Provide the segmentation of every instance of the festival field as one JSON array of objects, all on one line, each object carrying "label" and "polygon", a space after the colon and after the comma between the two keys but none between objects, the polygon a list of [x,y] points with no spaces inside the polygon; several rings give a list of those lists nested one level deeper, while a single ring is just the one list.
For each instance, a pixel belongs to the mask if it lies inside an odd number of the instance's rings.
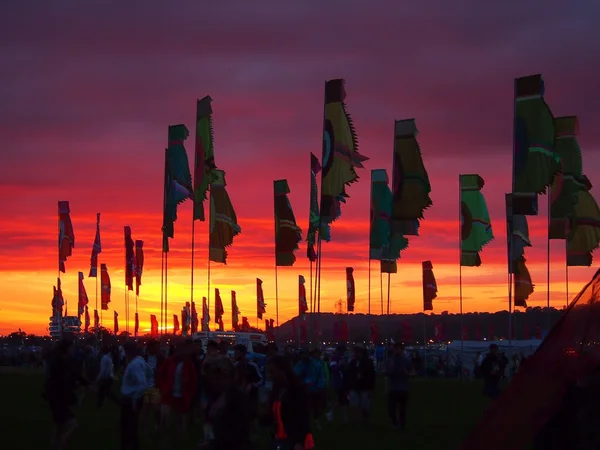
[{"label": "festival field", "polygon": [[[324,450],[338,448],[346,450],[417,450],[457,449],[465,433],[472,427],[484,408],[485,402],[481,395],[481,384],[475,381],[461,382],[457,380],[414,380],[412,384],[407,431],[401,432],[391,429],[387,418],[382,379],[379,379],[374,408],[374,419],[369,427],[348,425],[338,422],[324,423],[323,430],[315,432],[316,448]],[[41,396],[42,376],[39,372],[0,373],[0,398],[4,406],[0,412],[0,431],[7,448],[13,450],[21,449],[28,450],[48,448],[52,429],[49,411]],[[119,437],[119,409],[109,401],[99,412],[94,408],[94,392],[89,391],[79,411],[80,428],[76,431],[70,449],[103,450],[120,448]],[[162,446],[157,436],[148,436],[143,443],[142,450],[167,449],[194,450],[201,434],[202,425],[196,425],[188,442],[181,443],[172,438],[170,444]],[[267,432],[256,450],[267,448]]]}]

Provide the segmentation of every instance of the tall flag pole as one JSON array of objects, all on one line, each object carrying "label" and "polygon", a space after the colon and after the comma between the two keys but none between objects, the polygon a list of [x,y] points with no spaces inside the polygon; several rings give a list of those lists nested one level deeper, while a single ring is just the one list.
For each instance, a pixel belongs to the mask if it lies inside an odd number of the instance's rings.
[{"label": "tall flag pole", "polygon": [[135,282],[136,288],[135,293],[136,297],[135,302],[135,313],[134,336],[137,337],[139,332],[139,321],[138,304],[140,288],[142,284],[143,267],[144,263],[143,240],[135,240]]},{"label": "tall flag pole", "polygon": [[461,343],[461,354],[463,350],[463,301],[462,266],[477,267],[481,265],[481,259],[479,254],[485,246],[494,239],[492,227],[486,201],[481,191],[485,184],[483,178],[477,174],[459,175],[459,193],[458,212],[459,234],[459,292]]},{"label": "tall flag pole", "polygon": [[163,256],[162,283],[163,287],[160,330],[162,334],[168,325],[168,264],[169,238],[174,238],[174,223],[177,218],[177,211],[178,205],[188,199],[194,199],[194,192],[189,163],[186,150],[183,143],[189,136],[189,131],[185,125],[179,124],[168,127],[168,146],[165,152],[165,170],[163,222],[162,230],[163,236]]},{"label": "tall flag pole", "polygon": [[[560,170],[561,160],[554,150],[556,136],[554,118],[544,98],[545,87],[541,74],[514,79],[514,113],[512,198],[511,213],[518,216],[533,216],[538,215],[538,195],[545,193],[547,188],[551,185],[555,176]],[[548,262],[547,267],[547,308],[550,308],[550,290],[549,257],[550,244],[548,238],[547,243]],[[513,317],[511,305],[509,303],[509,325],[510,343],[512,346]],[[520,262],[512,268],[523,270],[524,262]],[[516,257],[513,255],[508,257],[511,264],[516,261]],[[524,276],[522,274],[512,273],[512,278]],[[549,212],[547,221],[551,221]],[[513,248],[509,243],[509,250]],[[509,220],[514,223],[514,219]]]},{"label": "tall flag pole", "polygon": [[[207,199],[212,177],[212,171],[216,169],[214,157],[214,134],[212,122],[212,107],[211,105],[212,99],[209,95],[197,101],[196,119],[195,154],[193,187],[194,201],[192,222],[191,265],[191,302],[194,302],[195,232],[195,224],[196,220],[205,221],[204,201]],[[207,260],[208,298],[210,298],[210,256]],[[210,203],[209,199],[208,223],[210,228],[211,219]]]},{"label": "tall flag pole", "polygon": [[[321,170],[321,166],[317,157],[312,153],[310,153],[310,191],[309,214],[308,228],[306,240],[307,242],[307,257],[309,261],[310,301],[309,312],[315,313],[315,304],[314,300],[317,295],[313,295],[313,265],[317,260],[317,254],[315,248],[320,221],[319,200],[317,179],[317,175]],[[312,336],[312,317],[309,323],[309,335]]]},{"label": "tall flag pole", "polygon": [[[95,311],[98,312],[98,292],[99,288],[98,265],[98,257],[102,250],[100,234],[100,213],[97,213],[96,227],[96,231],[90,259],[90,269],[88,278],[94,277],[96,281],[95,292]],[[98,340],[98,332],[96,324],[94,326],[96,334],[96,343]]]},{"label": "tall flag pole", "polygon": [[[408,236],[418,236],[419,223],[424,217],[424,211],[433,205],[430,197],[431,187],[427,171],[424,163],[420,146],[417,140],[418,130],[414,119],[394,120],[393,166],[392,171],[392,197],[390,234],[392,244],[389,248],[392,252],[386,259],[382,254],[382,271],[388,273],[388,300],[390,295],[389,288],[389,274],[397,272],[396,261],[399,256],[393,246],[395,242],[403,243],[405,249],[408,243],[401,240]],[[383,263],[387,258],[387,266]]]},{"label": "tall flag pole", "polygon": [[274,208],[275,274],[276,326],[279,327],[278,305],[279,301],[278,296],[278,267],[281,266],[289,267],[293,266],[296,260],[295,251],[299,248],[298,244],[302,239],[302,231],[296,223],[295,215],[288,197],[290,190],[289,185],[286,179],[273,181],[274,199]]},{"label": "tall flag pole", "polygon": [[321,195],[317,249],[317,311],[320,315],[322,248],[322,239],[329,243],[330,237],[330,225],[341,216],[341,205],[349,197],[346,192],[346,187],[359,180],[355,168],[363,168],[362,163],[369,159],[358,153],[358,141],[353,122],[347,110],[345,101],[346,97],[345,84],[344,79],[335,79],[325,82],[325,88],[321,180]]}]

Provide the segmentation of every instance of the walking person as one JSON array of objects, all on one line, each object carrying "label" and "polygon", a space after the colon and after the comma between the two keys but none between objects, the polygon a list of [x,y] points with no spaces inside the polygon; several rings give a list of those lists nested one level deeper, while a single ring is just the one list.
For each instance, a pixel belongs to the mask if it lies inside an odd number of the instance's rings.
[{"label": "walking person", "polygon": [[106,398],[109,398],[119,404],[119,399],[112,393],[111,389],[115,378],[114,371],[114,366],[112,356],[109,347],[103,347],[101,354],[100,367],[96,380],[97,388],[97,409],[101,408]]},{"label": "walking person", "polygon": [[125,368],[121,389],[121,450],[140,450],[138,429],[139,427],[139,416],[142,405],[143,396],[148,387],[147,375],[150,370],[143,358],[140,354],[139,350],[134,342],[127,342],[124,346],[125,355],[128,362]]},{"label": "walking person", "polygon": [[375,367],[366,350],[363,345],[357,345],[354,349],[354,358],[350,361],[347,372],[347,383],[350,393],[350,405],[362,418],[365,423],[369,420],[371,411],[371,400],[374,389],[375,391],[376,376]]},{"label": "walking person", "polygon": [[148,387],[144,394],[142,410],[141,414],[142,422],[150,424],[156,430],[160,424],[160,394],[159,390],[156,386],[156,374],[164,362],[165,358],[160,352],[160,346],[158,340],[152,340],[147,343],[145,360],[150,370],[147,377]]},{"label": "walking person", "polygon": [[346,374],[348,364],[345,355],[346,350],[344,346],[339,346],[332,358],[330,364],[331,383],[334,394],[331,410],[326,415],[329,421],[333,420],[335,410],[339,408],[342,413],[343,422],[348,422],[348,414],[349,394],[347,385]]},{"label": "walking person", "polygon": [[404,343],[396,343],[394,347],[394,352],[388,364],[387,372],[390,382],[389,390],[387,394],[388,406],[388,413],[393,426],[404,431],[406,424],[406,413],[409,394],[409,378],[413,370],[411,360],[406,356]]}]

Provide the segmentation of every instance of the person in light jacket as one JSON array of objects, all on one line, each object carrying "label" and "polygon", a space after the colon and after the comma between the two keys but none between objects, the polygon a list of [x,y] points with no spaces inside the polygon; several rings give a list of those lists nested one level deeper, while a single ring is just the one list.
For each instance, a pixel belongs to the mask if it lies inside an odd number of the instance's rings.
[{"label": "person in light jacket", "polygon": [[151,372],[149,367],[140,354],[139,350],[134,342],[127,342],[124,347],[126,358],[128,362],[124,372],[121,390],[121,436],[122,450],[138,450],[140,449],[138,432],[139,422],[139,415],[142,405],[144,394],[148,387],[147,375]]}]

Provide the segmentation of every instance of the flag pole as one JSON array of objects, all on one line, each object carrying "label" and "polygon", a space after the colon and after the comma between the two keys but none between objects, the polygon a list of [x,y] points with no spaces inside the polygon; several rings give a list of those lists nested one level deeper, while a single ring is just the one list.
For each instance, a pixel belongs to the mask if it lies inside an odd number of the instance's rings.
[{"label": "flag pole", "polygon": [[161,295],[160,316],[159,335],[162,335],[164,319],[164,314],[166,275],[167,266],[165,261],[167,252],[165,250],[168,244],[168,237],[165,233],[166,218],[165,215],[167,203],[167,186],[168,152],[168,148],[165,148],[164,167],[164,181],[163,185],[164,189],[163,194],[163,216],[162,237],[161,260]]},{"label": "flag pole", "polygon": [[[370,244],[371,238],[369,234],[368,255],[368,315],[371,316],[371,261]],[[369,228],[371,232],[372,223],[374,219],[373,214],[374,214],[373,209],[373,169],[371,172],[370,201],[369,214],[370,222],[370,226]]]},{"label": "flag pole", "polygon": [[[568,260],[566,260],[565,263],[565,271],[566,291],[566,306],[568,309],[569,303],[569,271]],[[567,255],[567,239],[565,239],[565,255]]]},{"label": "flag pole", "polygon": [[[462,217],[462,192],[460,186],[461,175],[459,174],[458,184],[459,189],[458,190],[458,230],[459,270],[459,298],[460,320],[461,348],[461,362],[463,361],[464,353],[464,335],[463,331],[464,327],[463,308],[463,297],[462,274],[462,231],[461,227]],[[461,374],[461,380],[462,378],[462,372]]]},{"label": "flag pole", "polygon": [[390,331],[391,327],[390,314],[390,303],[391,281],[391,276],[390,271],[388,271],[387,276],[387,316],[388,341],[391,337],[391,335]]},{"label": "flag pole", "polygon": [[164,334],[166,328],[168,323],[168,253],[165,253],[165,283],[164,306],[164,322],[162,332]]},{"label": "flag pole", "polygon": [[547,321],[547,325],[546,329],[549,330],[551,321],[550,306],[551,273],[550,271],[551,257],[550,227],[551,219],[551,185],[547,190],[547,203],[548,207],[547,216],[547,267],[547,296],[546,300],[547,306],[546,316]]},{"label": "flag pole", "polygon": [[383,276],[380,267],[380,302],[381,314],[383,317],[384,313],[384,307],[383,288]]},{"label": "flag pole", "polygon": [[[194,262],[195,256],[195,220],[192,214],[192,219],[191,242],[191,264],[190,287],[190,307],[194,300],[194,266],[195,266]],[[193,205],[194,209],[196,207],[195,202]]]},{"label": "flag pole", "polygon": [[273,190],[274,210],[273,208],[274,214],[274,238],[275,236],[274,243],[274,247],[275,279],[275,296],[276,306],[275,304],[276,312],[276,326],[279,327],[279,316],[278,312],[279,310],[278,305],[279,301],[278,292],[278,276],[277,253],[277,221],[275,201],[275,187],[276,181],[273,181]]},{"label": "flag pole", "polygon": [[[325,81],[324,85],[323,118],[322,140],[321,171],[320,195],[319,214],[319,223],[317,243],[317,255],[316,278],[316,282],[317,286],[316,289],[317,317],[315,335],[317,337],[316,341],[318,341],[318,335],[320,324],[320,316],[321,310],[320,306],[321,294],[321,277],[322,255],[322,241],[321,230],[323,223],[322,219],[323,195],[324,161],[323,146],[325,131],[326,112],[327,92],[327,81]],[[333,153],[329,156],[333,159]]]},{"label": "flag pole", "polygon": [[[164,260],[165,252],[163,251],[161,253],[161,293],[160,314],[160,323],[162,327],[163,317],[164,294]],[[164,251],[164,240],[166,239],[163,235],[163,249]]]},{"label": "flag pole", "polygon": [[[207,274],[207,307],[210,312],[210,304],[211,274],[211,269],[210,246],[210,241],[212,213],[212,205],[213,201],[212,196],[212,188],[210,182],[208,186],[209,190],[209,197],[208,220],[208,251]],[[215,318],[216,321],[216,315]]]}]

